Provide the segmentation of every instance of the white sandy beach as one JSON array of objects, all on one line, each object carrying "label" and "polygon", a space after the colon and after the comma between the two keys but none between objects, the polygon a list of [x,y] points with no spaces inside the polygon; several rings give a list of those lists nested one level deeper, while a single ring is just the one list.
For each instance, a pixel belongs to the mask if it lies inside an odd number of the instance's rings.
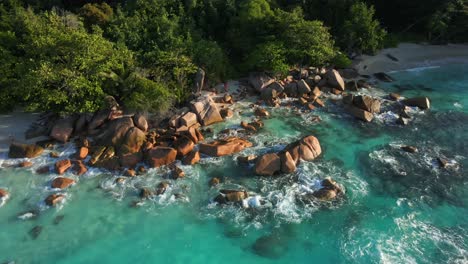
[{"label": "white sandy beach", "polygon": [[[386,72],[409,69],[413,68],[431,66],[435,66],[448,63],[464,62],[468,62],[468,45],[457,44],[439,45],[430,45],[406,43],[402,43],[396,48],[383,49],[374,56],[363,55],[360,59],[355,62],[354,68],[358,70],[360,74],[372,74],[378,72]],[[387,56],[389,54],[399,60],[397,62]]]},{"label": "white sandy beach", "polygon": [[0,152],[3,152],[7,150],[12,140],[27,143],[31,143],[36,142],[39,138],[35,138],[30,140],[25,140],[25,132],[33,122],[39,118],[40,114],[36,113],[29,113],[17,111],[7,114],[0,114]]}]

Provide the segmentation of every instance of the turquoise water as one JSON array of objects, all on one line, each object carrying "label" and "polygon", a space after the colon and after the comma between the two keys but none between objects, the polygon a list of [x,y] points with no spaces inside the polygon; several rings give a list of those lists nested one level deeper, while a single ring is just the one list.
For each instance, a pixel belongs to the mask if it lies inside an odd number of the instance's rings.
[{"label": "turquoise water", "polygon": [[[384,113],[370,124],[361,123],[344,114],[340,106],[329,102],[325,109],[300,113],[288,108],[268,109],[273,117],[265,120],[265,128],[252,138],[254,147],[234,156],[219,158],[205,158],[196,166],[181,166],[187,177],[174,182],[166,194],[145,202],[139,208],[131,205],[138,200],[139,187],[153,187],[169,175],[166,169],[149,170],[148,175],[129,179],[122,185],[113,184],[118,176],[93,170],[81,177],[67,175],[77,180],[77,184],[65,192],[67,196],[65,203],[57,208],[48,208],[41,202],[52,190],[47,187],[56,175],[38,175],[31,172],[43,164],[52,164],[55,160],[44,155],[36,160],[33,169],[4,168],[16,160],[1,159],[0,187],[8,189],[12,196],[0,209],[0,263],[11,260],[21,263],[87,263],[97,261],[108,263],[354,263],[466,263],[468,259],[468,176],[466,171],[468,150],[468,63],[392,73],[398,81],[367,92],[377,94],[398,91],[404,96],[427,95],[432,99],[432,110],[424,112],[413,111],[414,119],[408,127],[397,127]],[[302,163],[295,174],[269,178],[254,177],[252,168],[236,165],[237,155],[258,154],[281,148],[288,143],[308,134],[314,134],[321,142],[323,154],[317,161]],[[298,198],[307,182],[331,176],[346,189],[345,199],[329,204],[303,204]],[[247,210],[232,206],[220,207],[209,203],[219,188],[244,187],[270,201],[265,208]],[[226,127],[237,127],[240,121],[252,119],[252,111],[245,102],[241,114],[236,113],[233,119],[215,126],[215,134]],[[456,165],[447,169],[439,168],[434,158],[444,156]],[[402,143],[419,147],[419,153],[409,154],[398,150]],[[36,211],[37,217],[23,220],[16,216],[28,210]],[[223,184],[215,188],[208,187],[209,178],[222,177]],[[74,153],[71,146],[56,146],[63,155]],[[41,226],[43,231],[34,239],[29,232],[36,226]],[[312,121],[315,114],[323,120],[318,123]]]}]

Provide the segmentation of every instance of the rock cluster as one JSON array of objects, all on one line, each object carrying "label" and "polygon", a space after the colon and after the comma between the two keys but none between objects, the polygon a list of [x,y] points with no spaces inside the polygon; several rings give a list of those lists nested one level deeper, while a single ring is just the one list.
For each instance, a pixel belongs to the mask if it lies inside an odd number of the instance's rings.
[{"label": "rock cluster", "polygon": [[260,156],[257,160],[255,166],[255,172],[257,175],[270,176],[281,173],[291,173],[295,171],[297,166],[301,160],[307,161],[311,161],[318,157],[321,153],[321,149],[320,144],[317,138],[311,135],[303,138],[286,146],[285,149],[277,153],[270,153]]}]

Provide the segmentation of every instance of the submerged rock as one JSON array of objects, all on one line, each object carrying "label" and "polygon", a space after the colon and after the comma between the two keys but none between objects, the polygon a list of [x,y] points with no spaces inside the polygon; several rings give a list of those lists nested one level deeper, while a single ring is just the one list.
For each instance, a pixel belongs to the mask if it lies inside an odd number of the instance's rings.
[{"label": "submerged rock", "polygon": [[171,174],[172,178],[175,179],[180,179],[185,177],[185,172],[180,168],[176,166],[175,166]]},{"label": "submerged rock", "polygon": [[9,150],[9,155],[8,153],[9,158],[34,158],[39,156],[43,153],[44,149],[44,148],[37,145],[31,144],[23,144],[15,142],[10,145]]},{"label": "submerged rock", "polygon": [[56,205],[65,199],[65,196],[62,194],[50,194],[45,200],[46,205],[50,206],[54,206]]},{"label": "submerged rock", "polygon": [[212,177],[214,178],[211,178],[209,182],[209,186],[213,187],[219,184],[220,184],[220,179],[216,177]]},{"label": "submerged rock", "polygon": [[5,199],[9,197],[9,193],[8,191],[4,189],[0,189],[0,199]]},{"label": "submerged rock", "polygon": [[404,104],[408,106],[417,107],[421,109],[429,109],[430,107],[430,101],[428,97],[414,97],[416,98],[412,98],[406,99],[402,101],[403,103]]},{"label": "submerged rock", "polygon": [[224,190],[220,190],[220,194],[214,198],[214,201],[218,203],[219,204],[225,204],[229,202],[236,203],[240,203],[245,199],[249,197],[248,193],[244,190],[230,190],[222,189]]},{"label": "submerged rock", "polygon": [[401,146],[401,149],[406,152],[413,153],[419,152],[417,151],[419,150],[415,147],[413,146],[403,145],[405,146]]},{"label": "submerged rock", "polygon": [[312,193],[312,197],[313,196],[318,199],[324,201],[330,201],[335,199],[338,195],[343,193],[343,191],[339,185],[333,180],[329,178],[327,178],[323,180],[322,179],[321,184],[322,188]]},{"label": "submerged rock", "polygon": [[32,239],[37,239],[41,233],[43,228],[42,226],[37,226],[33,227],[29,232],[29,236],[30,235]]},{"label": "submerged rock", "polygon": [[156,192],[157,195],[161,195],[165,193],[168,188],[169,188],[170,184],[169,182],[164,181],[162,182],[157,185]]},{"label": "submerged rock", "polygon": [[378,72],[373,74],[375,78],[376,78],[381,81],[386,82],[392,82],[395,80],[392,77],[387,74],[383,72]]},{"label": "submerged rock", "polygon": [[283,241],[279,236],[273,235],[268,235],[258,238],[252,246],[252,249],[254,253],[260,256],[272,259],[276,259],[280,258],[285,255],[288,249],[287,245],[287,241]]},{"label": "submerged rock", "polygon": [[151,190],[147,188],[143,188],[141,189],[140,190],[139,197],[142,199],[147,199],[153,196],[153,194]]},{"label": "submerged rock", "polygon": [[228,155],[239,152],[246,148],[250,147],[254,144],[246,140],[240,138],[234,137],[225,139],[219,140],[214,141],[210,143],[201,143],[199,146],[201,153],[211,156],[216,156],[216,157]]}]

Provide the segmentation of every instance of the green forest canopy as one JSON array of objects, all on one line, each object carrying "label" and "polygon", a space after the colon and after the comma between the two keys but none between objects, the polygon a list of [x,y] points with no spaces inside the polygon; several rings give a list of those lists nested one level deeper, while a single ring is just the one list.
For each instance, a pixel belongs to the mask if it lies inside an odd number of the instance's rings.
[{"label": "green forest canopy", "polygon": [[30,111],[78,112],[94,111],[100,107],[107,95],[112,95],[128,109],[152,111],[165,111],[175,104],[183,102],[190,96],[193,77],[199,67],[205,68],[209,82],[215,83],[253,71],[266,71],[276,74],[286,73],[291,67],[307,65],[327,65],[344,66],[349,60],[342,54],[371,53],[404,37],[440,43],[449,42],[466,42],[468,38],[468,0],[397,0],[393,1],[375,0],[149,0],[121,1],[41,0],[37,1],[5,0],[0,3],[0,111],[6,111],[23,105]]}]

